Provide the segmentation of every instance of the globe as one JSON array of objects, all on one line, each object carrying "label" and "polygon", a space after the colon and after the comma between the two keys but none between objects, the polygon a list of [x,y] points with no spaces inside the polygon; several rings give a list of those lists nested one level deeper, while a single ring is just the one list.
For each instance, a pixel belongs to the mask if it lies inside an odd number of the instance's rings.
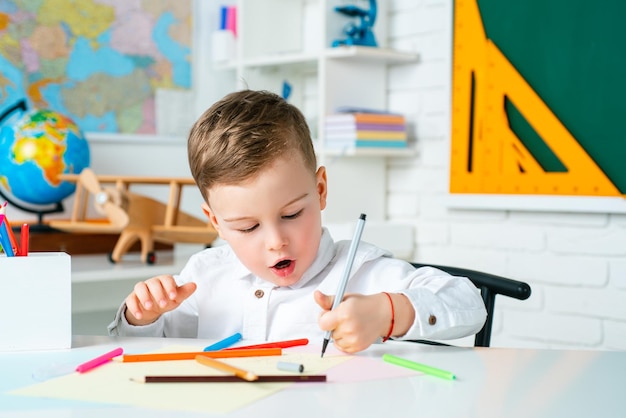
[{"label": "globe", "polygon": [[90,164],[90,154],[87,141],[78,126],[69,118],[55,111],[35,109],[27,112],[14,123],[5,123],[0,129],[0,187],[10,195],[32,205],[43,205],[57,203],[72,194],[76,187],[74,183],[60,180],[58,175],[68,173],[79,173]]}]

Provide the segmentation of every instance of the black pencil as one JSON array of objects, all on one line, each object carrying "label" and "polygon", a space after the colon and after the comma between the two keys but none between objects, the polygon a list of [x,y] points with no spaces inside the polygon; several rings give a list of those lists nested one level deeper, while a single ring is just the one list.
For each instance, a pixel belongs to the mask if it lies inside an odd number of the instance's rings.
[{"label": "black pencil", "polygon": [[195,375],[186,376],[182,375],[180,376],[146,376],[139,378],[131,378],[131,380],[140,383],[207,383],[211,382],[216,383],[257,383],[298,382],[302,383],[307,382],[326,382],[326,375],[259,375],[257,380],[251,381],[246,381],[236,376],[228,375]]}]

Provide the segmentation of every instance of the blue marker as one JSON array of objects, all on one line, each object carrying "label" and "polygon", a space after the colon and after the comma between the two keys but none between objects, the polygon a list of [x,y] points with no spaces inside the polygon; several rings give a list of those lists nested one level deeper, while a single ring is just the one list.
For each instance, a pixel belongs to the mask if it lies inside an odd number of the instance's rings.
[{"label": "blue marker", "polygon": [[235,334],[222,340],[215,343],[204,348],[203,351],[217,351],[228,347],[232,345],[241,340],[242,336],[240,333],[235,333]]},{"label": "blue marker", "polygon": [[221,6],[220,11],[220,30],[226,30],[227,23],[228,7],[229,6]]},{"label": "blue marker", "polygon": [[5,215],[0,213],[0,245],[3,249],[7,257],[11,257],[15,256],[11,243],[9,236],[9,232],[7,228],[11,228],[8,224],[5,219]]}]

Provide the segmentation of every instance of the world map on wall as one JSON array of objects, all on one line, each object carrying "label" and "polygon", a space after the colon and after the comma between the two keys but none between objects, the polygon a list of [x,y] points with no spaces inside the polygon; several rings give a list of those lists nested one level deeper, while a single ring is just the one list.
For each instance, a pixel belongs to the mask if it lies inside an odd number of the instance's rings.
[{"label": "world map on wall", "polygon": [[26,100],[29,108],[51,109],[70,117],[86,132],[104,132],[134,134],[152,134],[156,133],[155,112],[156,89],[190,90],[191,86],[191,0],[0,0],[0,115],[21,100]]}]

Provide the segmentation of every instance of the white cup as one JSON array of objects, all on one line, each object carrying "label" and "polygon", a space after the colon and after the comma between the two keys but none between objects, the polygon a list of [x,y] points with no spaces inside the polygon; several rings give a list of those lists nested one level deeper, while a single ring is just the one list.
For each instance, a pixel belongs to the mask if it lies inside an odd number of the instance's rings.
[{"label": "white cup", "polygon": [[212,55],[213,61],[222,63],[230,61],[235,58],[236,47],[234,34],[229,30],[219,30],[212,33]]}]

